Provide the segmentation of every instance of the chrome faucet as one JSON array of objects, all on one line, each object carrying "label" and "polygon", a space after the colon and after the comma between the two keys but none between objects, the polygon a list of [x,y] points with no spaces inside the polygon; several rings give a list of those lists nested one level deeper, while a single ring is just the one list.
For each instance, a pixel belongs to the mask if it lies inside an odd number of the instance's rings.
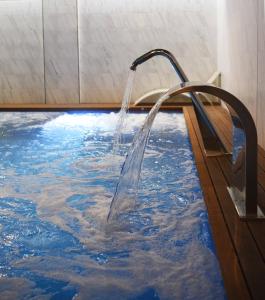
[{"label": "chrome faucet", "polygon": [[[195,93],[190,93],[191,100],[193,105],[201,132],[205,150],[207,156],[215,156],[227,154],[231,154],[227,150],[215,127],[210,120],[206,110],[201,102],[198,98]],[[167,58],[170,62],[176,72],[182,83],[189,82],[188,78],[178,62],[172,53],[164,49],[154,49],[144,54],[136,59],[132,64],[130,68],[131,70],[136,71],[137,66],[141,64],[155,56],[163,56]]]}]

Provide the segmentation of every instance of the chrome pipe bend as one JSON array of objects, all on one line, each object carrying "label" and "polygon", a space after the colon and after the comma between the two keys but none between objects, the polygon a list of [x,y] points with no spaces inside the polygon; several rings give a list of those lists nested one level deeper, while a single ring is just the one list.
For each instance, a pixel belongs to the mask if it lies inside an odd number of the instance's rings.
[{"label": "chrome pipe bend", "polygon": [[[229,154],[225,146],[216,129],[210,121],[207,113],[204,108],[202,103],[199,100],[195,93],[190,92],[190,94],[197,118],[200,129],[204,145],[205,152],[210,156],[214,156],[218,155]],[[184,71],[181,67],[177,60],[172,53],[167,50],[163,49],[154,49],[139,57],[133,62],[130,68],[131,70],[136,71],[137,66],[156,56],[163,56],[169,60],[179,78],[183,82],[189,82],[188,78]]]},{"label": "chrome pipe bend", "polygon": [[[187,82],[189,83],[182,83],[178,86],[170,90],[170,95],[173,96],[188,92],[191,93],[200,92],[209,94],[217,97],[224,101],[236,114],[238,120],[239,120],[245,135],[244,158],[241,153],[241,168],[243,175],[244,182],[242,188],[242,182],[238,186],[238,174],[236,177],[236,172],[232,185],[229,190],[232,197],[235,205],[240,216],[244,218],[255,218],[258,216],[257,193],[257,151],[258,147],[257,138],[257,130],[253,119],[250,113],[246,107],[237,97],[223,89],[209,84]],[[238,172],[238,161],[235,167]]]}]

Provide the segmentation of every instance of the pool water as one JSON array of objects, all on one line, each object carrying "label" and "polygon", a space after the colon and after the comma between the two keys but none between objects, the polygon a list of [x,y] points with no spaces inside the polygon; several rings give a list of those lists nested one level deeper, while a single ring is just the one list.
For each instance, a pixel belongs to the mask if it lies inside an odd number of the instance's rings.
[{"label": "pool water", "polygon": [[145,155],[137,201],[135,210],[121,213],[116,221],[106,222],[110,204],[118,181],[120,169],[126,153],[135,133],[143,123],[146,113],[129,114],[122,138],[124,143],[119,154],[113,156],[112,145],[114,132],[118,117],[114,112],[93,112],[52,113],[23,113],[1,113],[0,132],[0,299],[116,299],[140,300],[175,299],[226,299],[219,266],[209,226],[207,213],[189,140],[183,113],[159,113],[154,123]]}]

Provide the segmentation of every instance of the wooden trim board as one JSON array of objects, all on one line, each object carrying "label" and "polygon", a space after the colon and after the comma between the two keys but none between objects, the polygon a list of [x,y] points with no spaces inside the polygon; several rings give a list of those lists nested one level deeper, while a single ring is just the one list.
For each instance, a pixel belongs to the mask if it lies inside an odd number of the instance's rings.
[{"label": "wooden trim board", "polygon": [[[249,221],[241,221],[238,216],[226,187],[231,177],[229,166],[230,162],[226,156],[218,157],[206,157],[204,153],[202,141],[196,117],[192,107],[183,108],[186,120],[192,146],[206,205],[208,210],[209,220],[212,229],[213,235],[227,293],[228,299],[264,299],[265,281],[265,222]],[[228,142],[231,135],[230,129],[229,119],[224,116],[223,107],[213,107],[215,111],[211,111],[211,117]],[[259,174],[259,197],[261,202],[265,201],[264,176]],[[260,150],[259,156],[265,157],[265,153]],[[263,167],[259,158],[259,170]]]}]

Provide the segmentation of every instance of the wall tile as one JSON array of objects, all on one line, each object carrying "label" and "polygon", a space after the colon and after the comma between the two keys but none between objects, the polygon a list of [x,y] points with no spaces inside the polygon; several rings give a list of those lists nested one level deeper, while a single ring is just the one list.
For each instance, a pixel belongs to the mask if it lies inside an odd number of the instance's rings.
[{"label": "wall tile", "polygon": [[[134,59],[145,52],[155,48],[164,48],[176,55],[190,79],[206,81],[216,69],[216,17],[208,20],[209,8],[205,8],[209,3],[214,16],[216,11],[215,1],[208,0],[200,1],[169,1],[149,0],[143,1],[115,0],[93,1],[79,0],[79,40],[81,102],[121,102],[129,67]],[[137,69],[133,98],[136,99],[153,89],[169,87],[176,84],[178,80],[168,61],[164,58],[155,58]]]},{"label": "wall tile", "polygon": [[222,73],[222,83],[223,87],[238,97],[248,108],[252,114],[253,117],[256,121],[257,95],[257,8],[257,0],[244,0],[243,2],[240,0],[219,0],[218,16],[219,20],[218,33],[219,33],[218,42],[218,65],[219,69]]},{"label": "wall tile", "polygon": [[265,150],[265,7],[264,0],[258,0],[259,2],[258,29],[258,84],[257,119],[257,124],[258,130],[259,142]]},{"label": "wall tile", "polygon": [[44,103],[44,77],[43,54],[42,8],[42,0],[19,0],[17,1],[0,1],[0,103]]},{"label": "wall tile", "polygon": [[257,126],[259,144],[265,149],[265,53],[265,9],[264,0],[244,0],[244,3],[240,0],[219,0],[218,7],[218,65],[219,69],[222,73],[222,84],[224,88],[238,96],[248,108],[251,112]]},{"label": "wall tile", "polygon": [[78,39],[77,16],[77,11],[76,0],[44,0],[43,3],[44,27],[44,42],[45,64],[46,103],[79,103],[79,83],[78,60]]},{"label": "wall tile", "polygon": [[[216,8],[216,0],[181,0],[177,1],[141,0],[97,0],[14,0],[10,1],[0,1],[0,46],[1,62],[0,79],[1,102],[45,102],[45,95],[47,103],[77,103],[81,93],[81,102],[120,102],[122,97],[130,64],[136,57],[153,48],[165,48],[176,55],[191,80],[207,80],[216,69],[216,20],[215,16]],[[137,70],[136,83],[134,89],[134,100],[153,89],[170,87],[178,82],[176,75],[166,59],[160,57],[148,62]],[[46,89],[44,94],[44,83]]]}]

